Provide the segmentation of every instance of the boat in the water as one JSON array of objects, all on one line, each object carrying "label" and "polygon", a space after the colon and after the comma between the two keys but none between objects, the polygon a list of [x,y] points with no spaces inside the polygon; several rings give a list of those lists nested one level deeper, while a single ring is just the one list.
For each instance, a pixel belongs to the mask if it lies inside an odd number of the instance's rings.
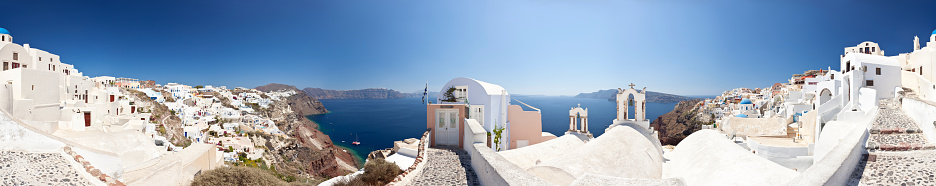
[{"label": "boat in the water", "polygon": [[352,142],[353,145],[360,145],[361,144],[358,140],[357,135],[354,136],[356,137],[355,141]]}]

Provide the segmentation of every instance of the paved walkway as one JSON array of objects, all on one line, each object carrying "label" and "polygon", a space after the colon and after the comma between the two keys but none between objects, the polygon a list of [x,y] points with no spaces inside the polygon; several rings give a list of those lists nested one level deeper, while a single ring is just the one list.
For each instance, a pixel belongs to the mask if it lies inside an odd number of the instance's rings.
[{"label": "paved walkway", "polygon": [[851,176],[849,185],[936,185],[936,150],[932,150],[934,146],[929,143],[916,123],[901,110],[898,102],[894,99],[886,99],[881,101],[878,115],[869,131],[869,136],[866,146],[869,153],[862,158]]},{"label": "paved walkway", "polygon": [[84,171],[83,168],[79,168],[72,167],[72,164],[60,154],[56,153],[34,153],[18,151],[0,151],[0,185],[92,185],[92,183],[82,177],[78,171]]},{"label": "paved walkway", "polygon": [[427,154],[427,163],[422,171],[413,181],[411,185],[421,186],[426,185],[480,185],[474,171],[470,165],[470,158],[465,150],[454,148],[429,148]]}]

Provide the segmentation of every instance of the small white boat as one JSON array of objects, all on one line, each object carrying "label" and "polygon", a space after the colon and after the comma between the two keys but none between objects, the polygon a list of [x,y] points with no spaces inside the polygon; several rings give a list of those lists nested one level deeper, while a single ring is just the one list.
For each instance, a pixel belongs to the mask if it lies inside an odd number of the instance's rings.
[{"label": "small white boat", "polygon": [[353,142],[351,143],[354,145],[360,145],[360,142],[358,140],[357,135],[354,136],[356,136],[356,140]]}]

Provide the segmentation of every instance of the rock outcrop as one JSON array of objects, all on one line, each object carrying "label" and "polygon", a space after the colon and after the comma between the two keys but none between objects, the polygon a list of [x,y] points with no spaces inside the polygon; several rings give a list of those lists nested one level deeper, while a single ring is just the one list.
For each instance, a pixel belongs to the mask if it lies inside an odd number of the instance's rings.
[{"label": "rock outcrop", "polygon": [[282,100],[274,102],[269,108],[260,110],[260,114],[274,120],[278,128],[292,138],[282,139],[266,136],[262,137],[270,143],[263,143],[271,152],[264,157],[274,165],[278,171],[299,172],[301,176],[318,177],[332,177],[346,174],[356,170],[354,159],[351,154],[334,145],[329,136],[319,131],[316,123],[307,119],[306,115],[322,114],[328,112],[322,103],[293,86],[278,84],[269,84],[255,89],[266,92],[273,91],[290,90],[298,92]]},{"label": "rock outcrop", "polygon": [[[181,119],[177,116],[173,115],[174,112],[170,111],[168,107],[149,98],[145,93],[131,89],[124,88],[120,88],[120,91],[127,96],[132,97],[136,100],[134,103],[140,111],[152,113],[151,121],[159,127],[163,128],[165,130],[157,130],[160,134],[168,139],[171,143],[181,147],[191,143],[190,139],[184,137],[183,124]],[[163,93],[163,95],[172,95],[168,93]]]},{"label": "rock outcrop", "polygon": [[703,100],[695,99],[697,100],[684,101],[680,101],[673,110],[659,117],[652,122],[651,126],[659,132],[659,139],[663,145],[676,145],[689,135],[701,129],[702,125],[713,123],[712,122],[699,116],[697,105]]}]

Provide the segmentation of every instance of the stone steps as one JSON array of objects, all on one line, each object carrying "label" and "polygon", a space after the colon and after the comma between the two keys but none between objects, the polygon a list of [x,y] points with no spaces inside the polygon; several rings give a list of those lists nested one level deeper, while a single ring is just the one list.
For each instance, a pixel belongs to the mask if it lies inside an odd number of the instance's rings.
[{"label": "stone steps", "polygon": [[931,143],[927,143],[923,134],[917,133],[915,134],[891,134],[887,135],[879,134],[872,134],[869,138],[866,144],[866,149],[870,150],[881,151],[899,151],[922,150],[936,149],[936,145]]},{"label": "stone steps", "polygon": [[931,149],[936,148],[936,145],[929,143],[917,124],[897,107],[882,106],[869,131],[870,135],[866,143],[865,149],[877,151],[905,151]]}]

